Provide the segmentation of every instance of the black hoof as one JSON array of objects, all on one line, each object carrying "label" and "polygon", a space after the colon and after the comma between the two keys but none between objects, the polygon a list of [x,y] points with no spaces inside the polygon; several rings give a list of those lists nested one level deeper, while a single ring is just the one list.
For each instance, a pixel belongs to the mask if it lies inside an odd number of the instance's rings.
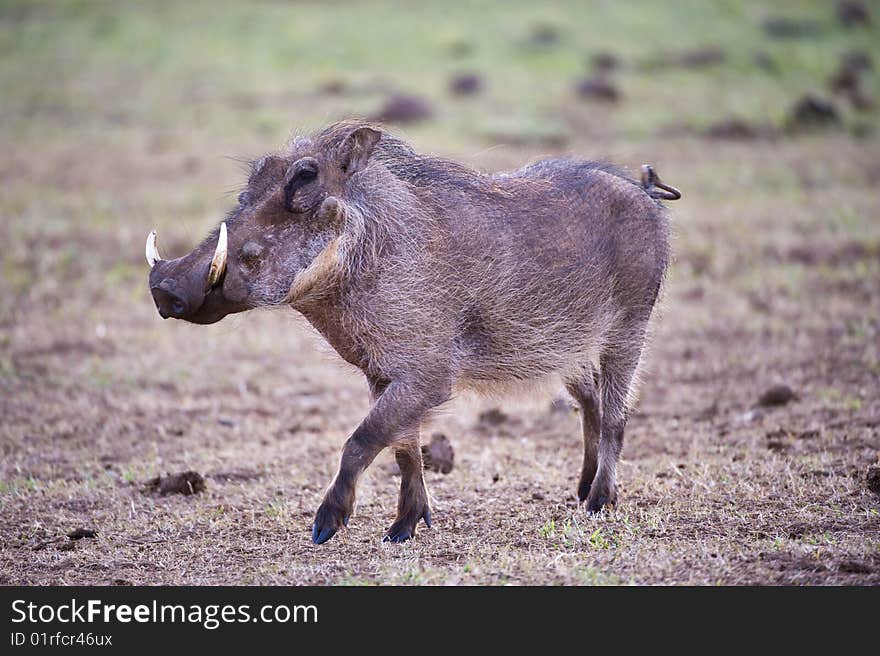
[{"label": "black hoof", "polygon": [[592,486],[593,482],[596,477],[596,469],[594,468],[582,471],[578,486],[578,498],[580,503],[584,502],[588,499]]},{"label": "black hoof", "polygon": [[406,542],[414,537],[413,533],[409,530],[400,530],[393,533],[390,532],[383,537],[383,542],[400,543]]},{"label": "black hoof", "polygon": [[590,514],[599,514],[607,503],[608,499],[607,495],[600,495],[588,502],[587,512]]},{"label": "black hoof", "polygon": [[605,490],[600,491],[594,489],[593,492],[587,500],[587,514],[598,514],[604,509],[610,509],[616,505],[617,501],[617,494],[615,489],[608,490],[606,487]]},{"label": "black hoof", "polygon": [[312,541],[316,544],[323,544],[332,538],[342,526],[347,526],[350,515],[345,515],[340,509],[322,504],[316,513],[312,529]]},{"label": "black hoof", "polygon": [[319,545],[326,542],[335,535],[337,531],[335,528],[327,527],[320,528],[316,523],[312,529],[312,540],[314,544]]},{"label": "black hoof", "polygon": [[420,518],[417,518],[414,522],[406,521],[396,521],[383,538],[383,542],[400,543],[407,541],[415,537],[415,528],[418,523],[419,519],[423,519],[428,528],[432,527],[430,509],[426,509],[422,514]]},{"label": "black hoof", "polygon": [[578,497],[579,503],[583,503],[588,499],[591,486],[591,482],[589,483],[581,483],[578,488]]}]

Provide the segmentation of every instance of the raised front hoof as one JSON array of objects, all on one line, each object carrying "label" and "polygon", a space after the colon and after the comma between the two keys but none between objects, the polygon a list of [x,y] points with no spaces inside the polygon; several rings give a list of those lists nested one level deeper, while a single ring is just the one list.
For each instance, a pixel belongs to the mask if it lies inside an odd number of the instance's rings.
[{"label": "raised front hoof", "polygon": [[319,545],[324,543],[331,539],[338,531],[343,526],[347,526],[350,517],[341,509],[323,503],[316,513],[312,529],[312,540],[314,544]]},{"label": "raised front hoof", "polygon": [[414,518],[400,518],[396,520],[388,530],[383,538],[382,542],[403,543],[415,537],[416,529],[419,519],[424,519],[426,526],[431,528],[431,513],[429,508]]}]

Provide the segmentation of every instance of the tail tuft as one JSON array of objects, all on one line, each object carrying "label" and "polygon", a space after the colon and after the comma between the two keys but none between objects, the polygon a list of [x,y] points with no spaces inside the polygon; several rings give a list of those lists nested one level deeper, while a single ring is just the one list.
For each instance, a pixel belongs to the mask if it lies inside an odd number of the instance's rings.
[{"label": "tail tuft", "polygon": [[645,164],[642,166],[641,181],[642,187],[651,198],[672,201],[680,199],[682,195],[679,190],[669,185],[663,183],[652,166]]}]

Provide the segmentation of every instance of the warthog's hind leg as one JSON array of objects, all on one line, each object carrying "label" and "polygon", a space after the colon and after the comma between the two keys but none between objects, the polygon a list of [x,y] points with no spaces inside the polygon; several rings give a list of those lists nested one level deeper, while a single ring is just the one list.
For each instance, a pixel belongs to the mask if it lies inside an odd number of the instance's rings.
[{"label": "warthog's hind leg", "polygon": [[423,519],[427,527],[431,528],[431,512],[429,499],[423,476],[423,462],[417,428],[412,434],[394,445],[395,457],[401,471],[401,484],[398,503],[397,517],[382,540],[399,543],[414,537],[418,522]]},{"label": "warthog's hind leg", "polygon": [[566,388],[579,405],[581,412],[582,433],[584,446],[584,454],[582,470],[578,487],[578,497],[580,502],[585,501],[588,495],[597,471],[597,464],[600,429],[600,409],[598,393],[598,376],[591,364],[586,370],[582,378],[567,383]]},{"label": "warthog's hind leg", "polygon": [[638,343],[621,348],[620,346],[600,356],[600,392],[602,401],[596,476],[593,480],[586,500],[588,513],[597,513],[606,506],[615,504],[617,500],[616,469],[623,442],[624,431],[629,410],[627,403],[641,354],[642,344]]}]

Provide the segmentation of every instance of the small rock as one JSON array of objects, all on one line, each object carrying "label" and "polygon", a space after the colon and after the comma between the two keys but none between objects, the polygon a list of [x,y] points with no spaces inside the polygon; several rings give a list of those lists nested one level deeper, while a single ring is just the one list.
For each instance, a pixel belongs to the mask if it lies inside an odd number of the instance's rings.
[{"label": "small rock", "polygon": [[424,469],[439,472],[446,475],[452,471],[454,464],[454,451],[450,442],[446,436],[440,433],[434,433],[429,443],[422,446],[422,452]]},{"label": "small rock", "polygon": [[829,86],[834,93],[849,93],[860,88],[861,84],[860,73],[856,70],[842,65],[833,75],[829,80]]},{"label": "small rock", "polygon": [[745,140],[750,140],[757,139],[765,131],[741,119],[735,118],[729,118],[714,123],[706,129],[706,136],[716,139]]},{"label": "small rock", "polygon": [[818,35],[822,30],[820,24],[814,21],[808,20],[800,20],[784,17],[772,17],[765,20],[762,24],[763,30],[770,36],[776,38],[794,38],[813,37]]},{"label": "small rock", "polygon": [[380,109],[370,119],[381,122],[414,123],[429,119],[433,114],[433,110],[428,102],[416,96],[400,94],[390,97]]},{"label": "small rock", "polygon": [[156,477],[146,482],[144,486],[144,492],[155,493],[164,496],[171,494],[175,494],[192,495],[206,490],[206,484],[204,478],[197,472],[191,470],[185,472],[168,475],[164,477]]},{"label": "small rock", "polygon": [[865,111],[873,108],[873,101],[868,93],[864,91],[862,75],[871,68],[871,62],[865,53],[855,52],[842,57],[839,67],[829,80],[829,87],[835,93],[845,96],[858,111]]},{"label": "small rock", "polygon": [[867,488],[880,498],[880,466],[873,466],[868,468],[866,478]]},{"label": "small rock", "polygon": [[468,96],[477,94],[483,89],[483,80],[477,73],[461,73],[454,76],[450,81],[449,87],[452,94],[459,96]]},{"label": "small rock", "polygon": [[784,384],[779,384],[771,387],[761,394],[758,400],[757,405],[764,407],[783,406],[796,398],[795,394],[789,386]]},{"label": "small rock", "polygon": [[724,61],[726,57],[725,51],[720,48],[709,46],[688,51],[682,54],[679,59],[680,65],[687,68],[701,68],[720,63]]},{"label": "small rock", "polygon": [[97,538],[97,531],[93,529],[78,528],[68,533],[67,532],[67,537],[71,540],[75,541],[84,538]]},{"label": "small rock", "polygon": [[478,415],[478,423],[493,426],[497,426],[507,422],[509,418],[504,412],[497,408],[493,408],[483,412]]},{"label": "small rock", "polygon": [[853,50],[844,54],[841,58],[841,68],[845,68],[853,71],[857,73],[861,73],[873,70],[873,61],[871,55],[867,51],[861,50]]},{"label": "small rock", "polygon": [[218,418],[217,421],[220,425],[227,427],[235,427],[237,423],[236,421],[228,418]]},{"label": "small rock", "polygon": [[869,25],[871,22],[870,14],[866,5],[862,2],[854,0],[843,0],[838,2],[837,1],[836,12],[838,19],[843,26],[848,28],[859,25]]},{"label": "small rock", "polygon": [[824,98],[811,94],[807,94],[797,101],[790,111],[788,119],[788,127],[796,130],[821,128],[840,125],[841,121],[839,112],[832,102]]},{"label": "small rock", "polygon": [[839,571],[847,573],[858,574],[867,574],[872,572],[873,568],[865,562],[857,560],[842,560],[838,566]]},{"label": "small rock", "polygon": [[341,95],[347,91],[347,85],[342,79],[332,78],[323,81],[318,88],[319,93],[326,95]]},{"label": "small rock", "polygon": [[606,77],[601,75],[581,79],[576,85],[576,90],[580,97],[598,100],[606,102],[616,102],[620,99],[621,95],[616,86]]},{"label": "small rock", "polygon": [[609,72],[618,69],[620,66],[620,61],[618,57],[612,53],[608,52],[597,52],[592,55],[591,62],[594,70],[601,72]]}]

